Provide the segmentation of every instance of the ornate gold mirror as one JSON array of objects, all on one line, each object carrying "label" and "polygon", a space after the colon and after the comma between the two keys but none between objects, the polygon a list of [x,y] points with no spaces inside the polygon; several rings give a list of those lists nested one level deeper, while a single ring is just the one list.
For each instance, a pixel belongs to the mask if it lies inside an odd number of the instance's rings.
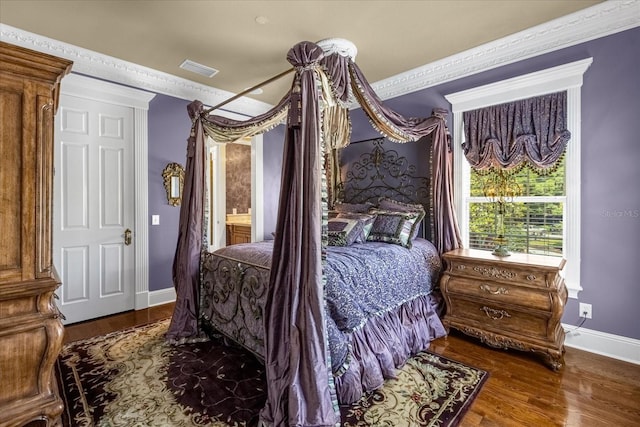
[{"label": "ornate gold mirror", "polygon": [[184,169],[179,163],[169,163],[165,168],[162,173],[164,184],[167,194],[168,203],[173,206],[179,206],[181,203],[183,186],[184,184]]}]

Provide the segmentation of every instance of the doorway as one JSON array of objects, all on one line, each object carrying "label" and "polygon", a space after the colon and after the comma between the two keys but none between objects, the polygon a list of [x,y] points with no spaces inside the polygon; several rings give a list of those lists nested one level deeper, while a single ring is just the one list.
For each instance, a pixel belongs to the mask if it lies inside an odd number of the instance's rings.
[{"label": "doorway", "polygon": [[[147,231],[138,218],[142,211],[137,194],[147,193],[146,182],[141,183],[135,166],[146,167],[146,111],[153,94],[73,74],[64,79],[61,86],[60,106],[55,119],[54,146],[53,260],[62,282],[59,306],[67,324],[148,306],[148,300],[138,296],[148,294],[148,281],[143,273],[148,261],[142,264],[140,254],[146,250]],[[143,165],[138,160],[142,152],[145,158]]]},{"label": "doorway", "polygon": [[[207,178],[208,194],[207,203],[209,218],[207,229],[207,239],[210,251],[229,245],[229,231],[227,224],[234,215],[233,209],[236,209],[235,214],[241,221],[250,223],[250,240],[248,235],[245,241],[257,242],[264,239],[264,228],[263,179],[263,140],[262,135],[257,135],[249,139],[228,144],[215,143],[211,138],[207,138],[207,151],[208,155],[207,168]],[[227,194],[233,189],[227,183],[227,148],[241,143],[246,147],[250,146],[250,203],[245,209],[246,203],[241,206],[229,206]]]}]

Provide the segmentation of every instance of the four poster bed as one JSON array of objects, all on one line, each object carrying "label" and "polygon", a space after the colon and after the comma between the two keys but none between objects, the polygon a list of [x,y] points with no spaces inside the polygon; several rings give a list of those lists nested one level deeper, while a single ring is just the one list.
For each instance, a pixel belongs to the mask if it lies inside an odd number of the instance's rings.
[{"label": "four poster bed", "polygon": [[[384,107],[354,62],[355,46],[345,40],[331,39],[316,43],[302,42],[293,47],[286,57],[296,70],[291,90],[271,111],[243,122],[209,114],[197,100],[188,106],[193,125],[187,152],[187,167],[173,277],[178,299],[166,339],[175,344],[204,338],[205,330],[220,332],[248,348],[264,361],[269,395],[260,416],[263,425],[332,426],[340,423],[338,404],[356,401],[363,392],[379,387],[412,354],[428,347],[430,340],[445,333],[437,313],[438,303],[433,291],[440,269],[440,253],[458,247],[460,241],[452,205],[449,139],[442,110],[427,118],[405,118]],[[279,209],[274,241],[232,246],[212,253],[204,251],[204,140],[206,134],[218,142],[229,142],[264,132],[285,121],[286,127]],[[391,142],[407,142],[430,136],[433,167],[426,184],[409,194],[428,194],[428,205],[404,194],[388,193],[403,188],[401,180],[383,190],[375,185],[350,193],[354,179],[341,182],[336,152],[350,143],[349,107],[355,98],[368,116],[373,126]],[[377,154],[376,168],[384,164],[384,152]],[[329,219],[329,208],[335,208],[336,216]],[[378,176],[393,174],[391,169]]]},{"label": "four poster bed", "polygon": [[[324,267],[325,283],[325,315],[332,372],[339,404],[348,404],[358,400],[364,393],[381,387],[385,378],[394,378],[395,370],[403,365],[409,356],[427,348],[431,340],[446,335],[439,317],[440,300],[436,288],[441,268],[440,255],[432,242],[417,235],[428,236],[430,232],[429,178],[414,175],[415,165],[410,164],[394,150],[384,150],[384,138],[374,141],[374,149],[350,165],[346,182],[335,189],[340,203],[336,203],[328,221],[328,242]],[[245,347],[264,361],[265,348],[263,316],[269,282],[273,240],[229,246],[203,255],[200,297],[200,322],[210,335],[222,334]]]}]

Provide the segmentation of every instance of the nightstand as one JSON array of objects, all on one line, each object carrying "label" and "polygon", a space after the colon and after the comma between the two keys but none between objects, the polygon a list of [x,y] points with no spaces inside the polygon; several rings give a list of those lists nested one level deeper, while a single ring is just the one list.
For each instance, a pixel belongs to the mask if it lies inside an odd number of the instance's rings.
[{"label": "nightstand", "polygon": [[485,344],[498,348],[537,352],[542,354],[547,365],[555,371],[564,365],[564,331],[560,323],[567,298],[567,292],[561,272],[566,261],[561,257],[521,254],[512,254],[507,257],[497,257],[486,251],[467,249],[457,249],[443,254],[446,269],[441,279],[440,287],[447,306],[443,323],[447,329],[454,328],[479,339]]}]

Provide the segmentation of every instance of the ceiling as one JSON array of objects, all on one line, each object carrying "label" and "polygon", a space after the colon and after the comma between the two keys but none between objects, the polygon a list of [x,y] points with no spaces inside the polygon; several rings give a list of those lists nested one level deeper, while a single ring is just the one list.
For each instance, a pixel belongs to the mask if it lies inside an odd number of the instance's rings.
[{"label": "ceiling", "polygon": [[[483,1],[477,0],[351,1],[261,0],[214,1],[68,0],[58,1],[0,0],[0,22],[33,33],[233,93],[238,93],[290,68],[286,58],[287,51],[300,40],[316,41],[327,38],[345,38],[354,43],[358,50],[356,61],[370,82],[375,82],[569,14],[602,2],[602,0],[511,0]],[[273,105],[283,96],[290,84],[290,78],[285,78],[265,86],[263,94],[248,96]],[[185,58],[215,68],[220,72],[210,79],[178,68]]]}]

